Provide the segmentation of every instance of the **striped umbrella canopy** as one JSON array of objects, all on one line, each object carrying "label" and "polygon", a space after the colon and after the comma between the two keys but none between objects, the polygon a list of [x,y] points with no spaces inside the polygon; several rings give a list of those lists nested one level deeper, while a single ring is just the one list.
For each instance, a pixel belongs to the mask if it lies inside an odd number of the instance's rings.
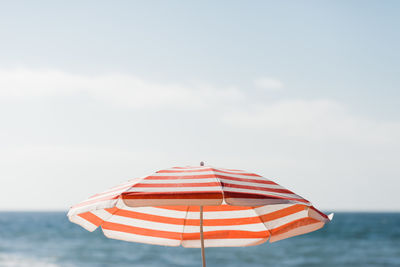
[{"label": "striped umbrella canopy", "polygon": [[217,168],[206,166],[198,167],[176,167],[159,171],[148,176],[136,178],[93,196],[71,208],[68,213],[69,220],[80,225],[91,232],[100,227],[107,237],[121,240],[167,246],[202,247],[203,265],[205,267],[204,247],[254,246],[268,241],[273,242],[317,230],[332,219],[332,215],[328,216],[318,210],[308,201],[291,191],[268,179],[256,174],[240,170]]}]

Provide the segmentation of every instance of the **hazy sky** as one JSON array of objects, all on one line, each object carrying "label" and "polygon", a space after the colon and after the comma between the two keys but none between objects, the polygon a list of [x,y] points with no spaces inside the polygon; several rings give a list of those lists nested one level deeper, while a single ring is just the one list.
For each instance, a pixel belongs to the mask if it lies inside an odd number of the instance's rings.
[{"label": "hazy sky", "polygon": [[0,10],[0,210],[64,210],[92,194],[134,177],[172,166],[198,165],[203,159],[207,165],[251,171],[268,177],[308,199],[318,208],[325,210],[400,210],[400,30],[400,1],[394,1],[103,1],[1,1]]}]

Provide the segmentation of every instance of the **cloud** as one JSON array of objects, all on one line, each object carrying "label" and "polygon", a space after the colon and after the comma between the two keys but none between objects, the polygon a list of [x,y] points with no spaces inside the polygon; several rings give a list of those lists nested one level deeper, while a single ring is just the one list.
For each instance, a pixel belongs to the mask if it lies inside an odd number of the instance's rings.
[{"label": "cloud", "polygon": [[163,84],[144,80],[133,75],[115,73],[111,73],[97,76],[80,75],[54,70],[39,70],[18,69],[14,70],[0,70],[0,96],[11,98],[38,97],[79,94],[86,94],[90,97],[112,105],[130,108],[163,108],[167,107],[188,108],[202,108],[217,103],[222,99],[225,102],[236,101],[243,98],[242,92],[235,87],[222,88],[222,89],[207,85],[202,85],[186,86],[179,84]]},{"label": "cloud", "polygon": [[255,79],[254,84],[257,88],[268,90],[271,91],[276,91],[281,90],[284,86],[284,84],[279,80],[273,78],[265,77],[263,78]]},{"label": "cloud", "polygon": [[399,179],[400,171],[398,160],[400,149],[400,122],[377,120],[356,115],[347,106],[332,100],[306,100],[293,99],[289,100],[280,100],[269,104],[255,105],[225,113],[222,118],[223,123],[231,127],[230,132],[241,132],[242,138],[235,145],[236,149],[243,155],[238,162],[244,158],[253,165],[252,169],[265,168],[263,172],[273,176],[279,176],[279,183],[294,189],[301,195],[313,201],[323,208],[342,210],[373,210],[377,211],[400,210],[400,206],[393,196],[397,196],[396,190],[400,185]]},{"label": "cloud", "polygon": [[[141,79],[133,75],[111,73],[99,76],[79,75],[60,71],[19,69],[10,71],[0,70],[0,99],[45,99],[43,110],[35,110],[37,104],[5,105],[0,106],[4,119],[0,131],[3,141],[0,153],[0,175],[8,187],[0,188],[0,209],[20,209],[65,208],[89,195],[127,179],[132,175],[145,175],[160,167],[177,166],[203,160],[212,165],[233,168],[241,168],[271,177],[279,177],[277,181],[316,203],[321,208],[349,209],[400,210],[399,202],[395,198],[399,184],[398,156],[400,149],[400,122],[379,120],[356,115],[348,106],[331,99],[281,99],[265,101],[248,91],[234,87],[224,88],[202,85],[163,84]],[[115,108],[108,116],[96,116],[91,124],[86,123],[88,118],[102,113],[103,105],[95,105],[99,112],[85,114],[86,103],[64,106],[68,109],[54,109],[53,97],[72,96],[87,97],[105,104],[132,109],[133,113]],[[156,116],[143,116],[134,109],[162,109],[179,108],[181,112],[166,110],[155,112]],[[28,204],[23,199],[11,204],[7,200],[22,192],[31,200]],[[168,124],[161,121],[167,117]],[[186,120],[192,123],[181,123]]]},{"label": "cloud", "polygon": [[283,136],[301,137],[316,140],[336,139],[371,145],[395,144],[399,144],[398,136],[400,136],[400,122],[394,122],[377,121],[355,116],[343,105],[335,101],[322,99],[318,100],[300,100],[281,100],[270,104],[258,105],[253,105],[251,108],[232,111],[223,115],[222,121],[236,127],[252,130],[260,131]]},{"label": "cloud", "polygon": [[[81,75],[55,70],[40,70],[24,69],[0,70],[0,98],[20,98],[43,97],[77,95],[86,95],[95,100],[106,104],[124,108],[143,109],[175,108],[187,111],[195,109],[208,111],[210,107],[218,107],[219,112],[217,116],[210,111],[210,116],[235,127],[267,132],[271,134],[312,138],[317,139],[338,138],[362,142],[386,143],[397,142],[394,134],[400,134],[398,122],[382,122],[354,116],[345,106],[335,101],[327,99],[308,100],[304,99],[284,99],[268,103],[259,102],[244,90],[234,87],[218,88],[214,86],[200,84],[188,86],[180,84],[163,84],[142,79],[134,75],[115,73],[110,73],[102,75]],[[283,87],[283,82],[270,78],[261,78],[255,81],[256,85],[263,88],[278,89]]]}]

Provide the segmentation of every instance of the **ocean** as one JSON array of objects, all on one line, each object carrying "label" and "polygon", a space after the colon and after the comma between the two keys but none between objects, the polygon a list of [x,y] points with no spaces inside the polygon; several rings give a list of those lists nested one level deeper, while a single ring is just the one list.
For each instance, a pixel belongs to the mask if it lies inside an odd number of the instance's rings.
[{"label": "ocean", "polygon": [[[200,249],[156,246],[119,241],[106,238],[99,229],[92,233],[68,221],[65,212],[0,212],[0,266],[9,267],[67,267],[76,266],[80,267],[115,266],[201,266],[201,258]],[[207,266],[228,266],[233,267],[252,266],[347,266],[400,266],[400,213],[336,213],[333,221],[322,229],[312,233],[287,239],[274,243],[265,243],[261,245],[252,247],[226,248],[206,248]]]}]

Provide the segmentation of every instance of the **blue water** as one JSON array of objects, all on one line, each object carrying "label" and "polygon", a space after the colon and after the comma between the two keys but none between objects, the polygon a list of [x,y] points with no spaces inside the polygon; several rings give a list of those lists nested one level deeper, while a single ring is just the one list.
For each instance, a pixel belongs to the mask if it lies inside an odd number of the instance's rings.
[{"label": "blue water", "polygon": [[[140,244],[108,239],[98,230],[92,233],[88,232],[79,226],[69,222],[65,214],[60,212],[50,213],[38,213],[0,212],[0,266],[42,267],[71,266],[87,267],[102,266],[201,266],[201,260],[200,249],[194,249],[178,247],[165,247]],[[266,243],[253,247],[229,248],[206,248],[207,266],[228,266],[232,267],[247,266],[367,266],[400,266],[400,213],[336,213],[333,221],[320,230],[309,234],[287,239],[276,243]]]}]

